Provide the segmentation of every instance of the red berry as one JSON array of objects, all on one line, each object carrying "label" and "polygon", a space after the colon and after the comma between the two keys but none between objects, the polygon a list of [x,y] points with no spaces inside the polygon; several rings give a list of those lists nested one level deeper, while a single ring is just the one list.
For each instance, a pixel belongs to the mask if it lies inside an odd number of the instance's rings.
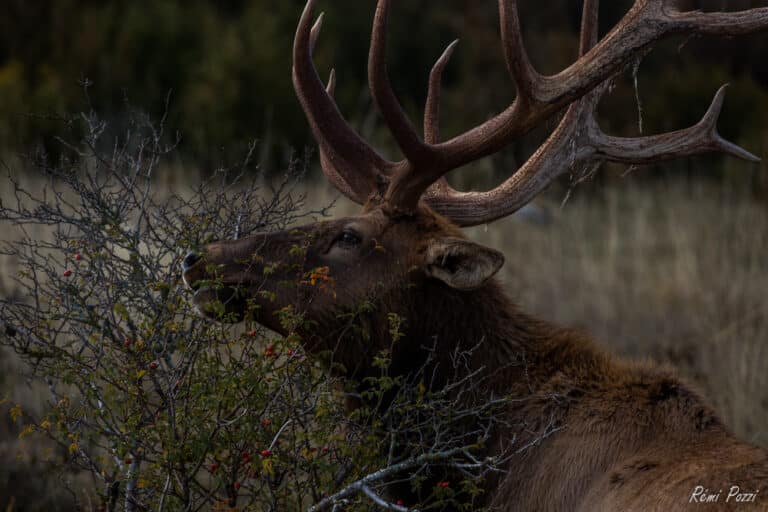
[{"label": "red berry", "polygon": [[255,337],[256,333],[256,331],[255,330],[251,330],[247,333],[249,337]]},{"label": "red berry", "polygon": [[241,483],[239,481],[235,481],[237,482],[234,482],[233,486],[235,490],[239,490],[241,486]]},{"label": "red berry", "polygon": [[124,463],[127,464],[132,464],[133,460],[131,457],[127,457],[124,459]]},{"label": "red berry", "polygon": [[153,370],[154,370],[158,368],[158,364],[156,361],[152,361],[151,363],[150,361],[149,368]]},{"label": "red berry", "polygon": [[82,256],[79,252],[74,255],[74,259],[77,261],[81,261],[82,260]]},{"label": "red berry", "polygon": [[271,423],[271,422],[268,418],[265,418],[261,419],[261,424],[266,427],[270,425]]},{"label": "red berry", "polygon": [[400,499],[396,501],[396,505],[400,506],[404,506],[405,503],[404,502],[402,499]]},{"label": "red berry", "polygon": [[260,454],[263,457],[267,457],[271,456],[272,452],[269,449],[265,449],[261,451]]},{"label": "red berry", "polygon": [[217,463],[212,463],[209,467],[209,469],[211,473],[215,473],[219,467],[219,464]]},{"label": "red berry", "polygon": [[65,277],[68,277],[72,275],[72,271],[70,269],[66,269],[63,273],[64,278]]},{"label": "red berry", "polygon": [[446,481],[442,481],[438,483],[438,486],[442,488],[448,488],[450,485],[450,483]]},{"label": "red berry", "polygon": [[294,354],[294,350],[292,349],[288,349],[287,352],[288,356],[292,356]]},{"label": "red berry", "polygon": [[132,343],[130,339],[126,338],[125,338],[123,342],[123,343],[125,347],[130,347]]}]

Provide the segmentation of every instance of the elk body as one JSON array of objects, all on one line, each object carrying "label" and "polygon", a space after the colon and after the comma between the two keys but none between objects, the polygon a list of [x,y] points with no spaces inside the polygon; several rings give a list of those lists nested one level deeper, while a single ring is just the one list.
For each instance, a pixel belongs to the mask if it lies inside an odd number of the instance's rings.
[{"label": "elk body", "polygon": [[[303,313],[310,327],[301,333],[309,352],[331,349],[349,374],[359,378],[370,374],[373,355],[390,346],[388,312],[405,319],[404,337],[392,346],[392,372],[407,374],[426,360],[425,340],[436,340],[436,368],[456,348],[470,348],[483,339],[482,350],[473,350],[470,366],[493,376],[484,385],[488,393],[516,396],[561,396],[561,400],[527,400],[511,404],[505,412],[510,425],[524,425],[528,436],[535,436],[549,420],[563,428],[510,461],[503,475],[489,484],[487,505],[493,510],[578,510],[585,511],[759,508],[768,511],[768,451],[736,440],[702,399],[670,373],[647,365],[622,361],[600,350],[588,336],[532,318],[516,308],[494,277],[504,260],[502,253],[467,240],[459,228],[493,221],[520,209],[562,172],[597,161],[645,164],[716,150],[752,161],[756,157],[720,137],[715,127],[725,91],[721,88],[700,123],[676,132],[637,138],[615,138],[602,133],[592,115],[609,79],[652,42],[671,34],[738,35],[768,28],[768,7],[728,13],[682,12],[662,0],[638,0],[616,27],[597,42],[597,0],[584,0],[579,60],[556,76],[542,76],[534,70],[525,54],[515,0],[499,0],[501,34],[507,65],[518,92],[515,101],[499,115],[448,141],[440,142],[438,129],[440,76],[456,44],[451,44],[436,63],[430,76],[423,137],[419,136],[399,105],[389,83],[384,59],[389,1],[378,2],[371,42],[369,73],[372,95],[404,155],[402,162],[388,162],[357,136],[344,121],[333,100],[334,74],[325,88],[310,60],[321,23],[312,24],[313,0],[309,1],[299,23],[293,51],[293,83],[319,145],[323,171],[340,191],[364,207],[359,215],[293,229],[214,243],[185,258],[184,280],[195,290],[194,301],[205,313],[212,302],[222,303],[228,318],[235,321],[247,316],[280,333],[287,332],[277,313],[287,306]],[[442,177],[450,170],[500,150],[561,109],[568,107],[559,125],[529,161],[496,189],[486,192],[458,192]],[[334,289],[322,294],[305,278],[314,268],[335,279]],[[357,316],[358,329],[350,329],[344,313],[365,300],[376,306]],[[698,498],[721,491],[718,501],[697,505]],[[220,286],[203,286],[213,266]],[[499,430],[495,449],[516,432]],[[726,499],[733,485],[740,488],[743,500]]]}]

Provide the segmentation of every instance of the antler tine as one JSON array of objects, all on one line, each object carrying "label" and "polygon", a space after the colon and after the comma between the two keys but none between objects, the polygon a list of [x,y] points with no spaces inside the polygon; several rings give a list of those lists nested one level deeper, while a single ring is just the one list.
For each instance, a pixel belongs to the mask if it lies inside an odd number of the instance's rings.
[{"label": "antler tine", "polygon": [[[596,46],[599,40],[599,0],[584,0],[579,41],[579,58],[585,55]],[[580,100],[570,106],[564,117],[564,121],[585,111],[593,114],[597,107],[600,100],[608,87],[609,82],[605,81],[597,86]],[[590,115],[587,122],[592,122],[596,123],[593,115]]]},{"label": "antler tine", "polygon": [[[556,177],[574,168],[587,167],[594,162],[607,161],[635,165],[649,164],[714,151],[722,152],[746,160],[756,162],[759,158],[740,147],[724,139],[718,134],[716,125],[724,100],[726,84],[719,89],[706,113],[698,123],[686,129],[652,136],[625,138],[608,136],[601,131],[594,117],[594,111],[600,98],[607,88],[605,82],[570,107],[553,133],[535,154],[516,173],[500,186],[489,192],[456,192],[427,198],[431,207],[462,226],[481,224],[509,215],[525,205]],[[586,0],[582,24],[580,53],[586,53],[596,44],[598,0]]]},{"label": "antler tine", "polygon": [[498,4],[502,45],[506,65],[517,90],[517,102],[530,103],[535,102],[535,92],[540,86],[541,77],[532,66],[524,45],[517,7],[517,0],[499,0]]},{"label": "antler tine", "polygon": [[322,15],[313,26],[311,22],[315,0],[308,0],[300,19],[294,41],[293,56],[293,81],[296,92],[321,152],[323,169],[330,182],[352,199],[362,205],[370,195],[378,192],[379,176],[386,173],[393,164],[384,159],[355,133],[346,122],[318,76],[312,60],[313,48],[321,27]]},{"label": "antler tine", "polygon": [[315,22],[312,26],[310,32],[310,44],[309,42],[310,52],[311,56],[314,56],[314,49],[315,51],[317,41],[319,37],[325,15],[323,11],[318,16]]},{"label": "antler tine", "polygon": [[599,19],[599,0],[584,0],[580,32],[579,51],[579,56],[581,57],[591,50],[598,43]]},{"label": "antler tine", "polygon": [[435,144],[439,142],[439,125],[440,103],[442,73],[448,63],[459,40],[457,39],[448,45],[434,65],[430,73],[428,85],[428,93],[425,107],[424,122],[424,133],[425,141],[429,144]]},{"label": "antler tine", "polygon": [[[319,156],[321,164],[321,168],[331,184],[344,195],[350,199],[361,204],[365,201],[365,196],[361,197],[355,192],[334,167],[331,160],[324,149],[324,145],[319,144]],[[322,25],[325,13],[321,13],[312,27],[310,34],[310,50],[313,55]],[[326,91],[331,98],[333,98],[336,81],[335,69],[331,68],[328,81],[326,87]]]},{"label": "antler tine", "polygon": [[407,160],[415,164],[427,162],[431,159],[431,152],[426,144],[422,142],[398,101],[389,80],[386,63],[386,51],[387,29],[390,0],[378,0],[372,30],[368,64],[368,75],[371,94],[392,134]]},{"label": "antler tine", "polygon": [[667,15],[673,30],[681,32],[695,32],[702,35],[725,36],[731,36],[744,35],[765,29],[768,24],[768,7],[755,8],[734,12],[709,12],[693,11],[683,12],[671,5],[667,10]]},{"label": "antler tine", "polygon": [[591,148],[589,160],[602,160],[635,165],[649,164],[667,160],[710,152],[721,152],[750,162],[760,162],[759,158],[746,150],[722,138],[717,131],[717,123],[722,107],[727,86],[725,83],[717,92],[706,114],[697,124],[685,129],[653,136],[630,138],[625,138],[608,136],[598,129],[588,130],[589,136],[587,142]]},{"label": "antler tine", "polygon": [[[459,40],[457,39],[448,45],[440,57],[434,65],[430,73],[428,85],[428,92],[425,106],[424,121],[424,135],[425,141],[429,144],[438,144],[440,137],[440,107],[441,85],[443,71],[447,65]],[[424,197],[428,202],[428,197],[432,194],[438,193],[449,194],[453,190],[448,183],[445,176],[441,176],[425,193]]]},{"label": "antler tine", "polygon": [[[334,187],[351,200],[360,204],[364,203],[366,197],[360,197],[336,170],[321,144],[319,147],[319,154],[322,170]],[[329,96],[333,97],[335,89],[336,79],[335,69],[331,69],[326,89]]]}]

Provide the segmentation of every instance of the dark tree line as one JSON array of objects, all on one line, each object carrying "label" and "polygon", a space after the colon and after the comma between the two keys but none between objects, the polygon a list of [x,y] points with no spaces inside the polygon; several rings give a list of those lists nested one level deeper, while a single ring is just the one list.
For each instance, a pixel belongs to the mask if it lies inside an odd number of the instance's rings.
[{"label": "dark tree line", "polygon": [[[183,128],[180,153],[203,167],[211,167],[254,138],[261,140],[259,160],[277,170],[287,162],[291,149],[312,143],[290,83],[290,58],[293,33],[303,2],[168,0],[155,1],[9,0],[0,19],[0,147],[12,150],[44,143],[52,150],[51,136],[55,131],[47,116],[86,109],[82,86],[88,84],[88,97],[119,134],[126,121],[120,117],[126,101],[152,112],[161,111],[170,96],[170,122]],[[446,75],[445,133],[456,133],[504,107],[515,94],[501,58],[495,2],[420,1],[396,2],[390,29],[390,67],[397,92],[415,119],[424,103],[428,70],[446,44],[457,37],[462,40]],[[731,40],[672,40],[657,46],[639,67],[638,84],[645,130],[653,132],[684,126],[698,119],[718,86],[727,81],[732,84],[721,128],[730,138],[760,153],[764,145],[768,94],[768,69],[761,65],[768,56],[766,37]],[[390,141],[379,130],[365,85],[367,42],[375,1],[327,0],[319,6],[327,15],[317,55],[318,67],[324,74],[334,65],[340,77],[336,95],[343,112],[362,130],[387,150]],[[523,5],[521,14],[534,63],[545,73],[561,69],[575,57],[580,1],[545,0]],[[615,134],[637,133],[638,115],[631,69],[603,103],[603,123]],[[506,169],[519,163],[544,134],[539,132],[513,149],[493,167]],[[604,2],[601,11],[604,32],[626,11],[631,1]],[[715,0],[685,0],[690,8],[723,9],[726,2]],[[766,5],[766,1],[727,1],[727,10]]]}]

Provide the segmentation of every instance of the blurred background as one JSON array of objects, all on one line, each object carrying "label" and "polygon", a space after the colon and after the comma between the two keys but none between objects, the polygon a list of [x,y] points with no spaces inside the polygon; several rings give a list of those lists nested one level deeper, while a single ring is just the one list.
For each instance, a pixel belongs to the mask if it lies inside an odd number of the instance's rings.
[{"label": "blurred background", "polygon": [[[566,177],[536,202],[542,214],[536,222],[512,218],[472,230],[472,235],[506,252],[503,278],[516,301],[546,319],[584,328],[596,335],[607,348],[637,358],[649,358],[675,368],[713,403],[728,425],[743,438],[768,447],[768,168],[711,154],[648,168],[603,167],[593,180],[573,188]],[[66,116],[95,110],[118,137],[126,128],[125,110],[142,112],[165,123],[168,138],[181,137],[178,149],[161,177],[168,187],[184,187],[218,168],[242,159],[252,141],[264,180],[282,173],[291,157],[314,147],[290,81],[291,44],[302,1],[212,0],[5,0],[0,11],[0,162],[28,183],[37,179],[25,155],[44,152],[52,159],[63,150],[58,138],[69,129]],[[600,105],[599,120],[606,132],[616,135],[650,134],[687,127],[700,119],[720,84],[731,83],[719,125],[722,135],[765,159],[768,148],[768,34],[735,38],[672,38],[656,45],[651,53],[620,76]],[[395,2],[390,25],[389,70],[398,96],[413,120],[421,120],[429,69],[450,40],[462,39],[444,77],[442,129],[448,138],[502,110],[515,97],[499,44],[496,2],[460,0]],[[394,159],[396,151],[373,106],[365,83],[368,40],[374,0],[321,0],[318,7],[327,13],[315,60],[322,77],[335,66],[339,107],[357,131]],[[45,447],[25,445],[5,406],[0,421],[0,510],[66,510],[67,497],[44,472]],[[520,6],[525,35],[532,61],[541,72],[554,73],[576,58],[581,1],[541,0]],[[500,154],[454,173],[448,178],[463,189],[491,187],[519,167],[558,122],[554,118]],[[44,399],[24,378],[11,353],[0,353],[0,397],[33,404]],[[768,6],[767,0],[683,0],[683,7],[715,11]],[[313,168],[306,180],[312,204],[329,203],[338,197]],[[612,0],[601,5],[601,36],[628,10],[630,0]],[[13,261],[0,260],[0,293],[13,294]],[[341,199],[335,211],[339,216],[355,208]]]}]

